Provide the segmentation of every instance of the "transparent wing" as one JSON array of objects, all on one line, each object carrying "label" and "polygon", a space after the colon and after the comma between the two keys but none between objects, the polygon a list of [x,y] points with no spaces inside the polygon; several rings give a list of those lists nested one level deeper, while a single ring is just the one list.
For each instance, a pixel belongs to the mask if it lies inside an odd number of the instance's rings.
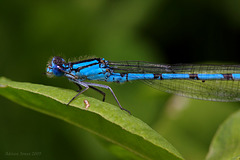
[{"label": "transparent wing", "polygon": [[[170,93],[196,99],[216,101],[240,101],[240,81],[234,80],[206,80],[206,81],[191,79],[174,79],[172,80],[142,80],[147,84],[154,88]],[[169,73],[202,74],[225,74],[240,73],[240,65],[223,65],[201,64],[179,64],[171,65],[153,64],[148,62],[132,61],[127,61],[125,62],[109,62],[109,66],[113,69],[114,72],[123,73],[151,73],[156,74]]]},{"label": "transparent wing", "polygon": [[200,73],[204,74],[204,73],[213,74],[222,73],[220,74],[231,73],[240,73],[240,65],[222,65],[202,64],[176,64],[172,65],[164,64],[154,64],[149,62],[135,61],[129,61],[115,62],[109,61],[108,63],[111,68],[116,72],[121,73],[151,73],[155,74],[166,73],[177,73],[196,74],[200,74]]},{"label": "transparent wing", "polygon": [[163,91],[174,94],[191,98],[204,100],[217,101],[223,101],[227,102],[240,101],[240,81],[224,80],[210,80],[203,82],[200,80],[143,80],[144,82],[152,87],[157,89]]},{"label": "transparent wing", "polygon": [[122,73],[173,73],[173,72],[170,65],[153,64],[153,63],[138,61],[129,61],[115,62],[109,61],[108,64],[112,70],[113,69],[115,72]]}]

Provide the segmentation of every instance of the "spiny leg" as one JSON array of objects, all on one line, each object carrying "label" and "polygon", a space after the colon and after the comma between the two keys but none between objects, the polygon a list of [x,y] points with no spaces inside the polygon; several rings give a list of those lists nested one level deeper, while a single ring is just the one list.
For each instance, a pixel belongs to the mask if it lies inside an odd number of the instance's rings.
[{"label": "spiny leg", "polygon": [[81,85],[82,86],[86,88],[81,91],[70,100],[67,105],[68,105],[78,96],[84,92],[88,89],[89,89],[89,86],[83,82],[79,81],[75,79],[69,78],[69,80],[75,82],[73,83],[78,83],[76,84],[80,86],[79,89],[81,87],[82,89]]},{"label": "spiny leg", "polygon": [[68,105],[78,96],[84,92],[88,89],[90,88],[88,86],[76,95],[69,101],[67,105]]},{"label": "spiny leg", "polygon": [[110,87],[106,85],[92,83],[86,82],[84,83],[89,86],[90,88],[90,86],[94,86],[103,88],[108,89],[110,90],[112,94],[119,106],[121,110],[125,110],[126,111],[130,114],[131,114],[130,111],[129,111],[121,106],[121,105],[116,96],[111,88],[112,87]]},{"label": "spiny leg", "polygon": [[[89,86],[89,88],[91,88],[95,90],[101,94],[103,95],[103,100],[102,100],[104,103],[105,99],[105,94],[106,96],[105,92],[102,91],[92,86]],[[79,88],[80,89],[76,91],[79,92],[83,89],[82,88],[78,83],[73,83],[76,84]]]},{"label": "spiny leg", "polygon": [[101,94],[103,95],[103,103],[105,100],[105,94],[106,96],[105,92],[102,91],[92,86],[88,86],[91,88],[97,91]]},{"label": "spiny leg", "polygon": [[76,96],[74,96],[68,104],[72,103],[70,102],[72,101],[79,95],[86,91],[88,89],[89,89],[90,86],[96,86],[93,88],[97,87],[106,88],[104,89],[109,89],[114,97],[119,106],[121,110],[125,110],[127,112],[131,115],[130,111],[129,111],[121,106],[121,105],[113,91],[109,86],[105,85],[92,83],[86,82],[82,82],[76,79],[70,78],[69,79],[69,80],[80,85],[84,87],[86,87],[83,91],[79,92]]}]

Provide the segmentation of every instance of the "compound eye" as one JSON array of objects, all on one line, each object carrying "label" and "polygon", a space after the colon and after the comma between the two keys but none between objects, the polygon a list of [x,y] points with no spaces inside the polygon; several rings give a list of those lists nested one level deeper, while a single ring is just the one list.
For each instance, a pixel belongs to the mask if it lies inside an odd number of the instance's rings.
[{"label": "compound eye", "polygon": [[63,66],[63,64],[65,64],[64,58],[63,60],[61,57],[59,57],[57,56],[53,58],[53,63],[58,66]]}]

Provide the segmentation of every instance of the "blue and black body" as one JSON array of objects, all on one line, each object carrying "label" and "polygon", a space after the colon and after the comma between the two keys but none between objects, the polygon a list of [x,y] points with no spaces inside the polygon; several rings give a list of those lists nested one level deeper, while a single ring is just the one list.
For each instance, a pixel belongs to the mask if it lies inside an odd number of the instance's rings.
[{"label": "blue and black body", "polygon": [[[99,81],[123,83],[128,81],[141,80],[153,87],[166,92],[188,97],[198,99],[216,101],[224,101],[228,102],[233,101],[240,101],[240,65],[215,65],[183,64],[167,65],[159,64],[155,64],[147,62],[135,61],[128,61],[116,62],[108,61],[103,58],[96,58],[84,60],[76,62],[66,62],[63,58],[55,56],[47,66],[47,75],[52,76],[65,76],[71,81],[79,86],[79,92],[68,104],[78,96],[89,88],[91,88],[99,92],[103,95],[103,102],[105,98],[105,93],[94,87],[109,89],[113,95],[119,106],[123,110],[130,112],[123,108],[120,104],[112,89],[109,86],[95,83],[85,82],[88,81]],[[82,91],[82,87],[85,87]]]}]

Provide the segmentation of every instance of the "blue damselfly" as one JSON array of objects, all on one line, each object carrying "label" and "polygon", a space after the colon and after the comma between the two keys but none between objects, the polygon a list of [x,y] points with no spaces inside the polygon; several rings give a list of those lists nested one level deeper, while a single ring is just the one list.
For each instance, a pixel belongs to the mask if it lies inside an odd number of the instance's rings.
[{"label": "blue damselfly", "polygon": [[[141,80],[153,87],[166,92],[197,99],[215,101],[223,101],[227,102],[240,101],[240,65],[222,65],[200,64],[180,64],[168,65],[137,61],[129,61],[115,62],[106,60],[103,58],[96,58],[73,62],[66,62],[63,58],[56,56],[47,64],[47,76],[65,76],[72,82],[76,84],[79,88],[78,94],[71,99],[68,104],[72,102],[76,97],[84,92],[88,89],[91,88],[97,91],[103,95],[103,102],[105,99],[105,93],[97,88],[95,87],[109,89],[114,97],[120,108],[130,113],[130,112],[122,107],[112,89],[106,85],[88,82],[93,80],[120,83],[137,80]],[[85,87],[83,91],[81,87]]]}]

